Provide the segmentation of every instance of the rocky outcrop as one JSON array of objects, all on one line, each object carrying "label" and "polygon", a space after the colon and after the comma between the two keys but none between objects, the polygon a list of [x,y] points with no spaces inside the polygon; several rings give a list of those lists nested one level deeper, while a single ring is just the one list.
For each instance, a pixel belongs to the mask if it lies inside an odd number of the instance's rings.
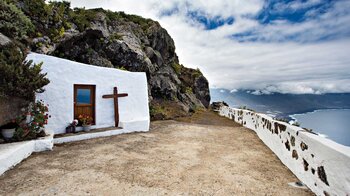
[{"label": "rocky outcrop", "polygon": [[10,122],[18,117],[18,116],[23,115],[24,112],[27,111],[27,108],[30,102],[23,99],[14,97],[0,97],[0,125],[3,125]]},{"label": "rocky outcrop", "polygon": [[215,111],[218,111],[222,108],[220,107],[228,106],[226,107],[230,106],[225,102],[221,101],[223,102],[213,102],[211,105],[211,109]]},{"label": "rocky outcrop", "polygon": [[208,82],[201,72],[197,70],[187,68],[179,64],[179,60],[175,52],[175,45],[173,40],[165,29],[161,27],[158,22],[136,16],[109,12],[102,9],[97,9],[93,10],[84,10],[92,16],[87,27],[79,30],[79,23],[70,19],[70,29],[66,29],[56,41],[52,41],[48,36],[36,37],[33,39],[32,50],[37,52],[56,56],[80,62],[99,66],[112,67],[137,72],[146,72],[148,79],[151,114],[155,119],[164,118],[171,118],[189,114],[199,108],[208,107],[210,100]]}]

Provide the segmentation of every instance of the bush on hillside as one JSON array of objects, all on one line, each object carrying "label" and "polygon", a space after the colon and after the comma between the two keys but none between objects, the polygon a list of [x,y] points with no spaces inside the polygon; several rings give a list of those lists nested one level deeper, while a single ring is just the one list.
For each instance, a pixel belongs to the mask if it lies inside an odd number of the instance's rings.
[{"label": "bush on hillside", "polygon": [[[19,0],[17,4],[26,15],[31,19],[34,24],[36,28],[36,34],[42,34],[48,36],[53,40],[59,40],[62,36],[62,28],[63,30],[63,34],[65,29],[71,28],[71,23],[69,22],[70,18],[70,15],[72,11],[70,8],[70,3],[65,1],[55,2],[55,1],[47,3],[43,0]],[[32,35],[35,36],[37,35]]]},{"label": "bush on hillside", "polygon": [[0,32],[1,32],[5,35],[11,38],[20,40],[25,38],[27,34],[33,32],[34,30],[34,25],[32,24],[30,19],[19,9],[13,4],[12,3],[8,3],[4,0],[0,0]]},{"label": "bush on hillside", "polygon": [[0,97],[17,97],[25,99],[29,101],[33,101],[36,93],[40,93],[44,91],[43,87],[49,83],[49,81],[46,77],[45,78],[46,74],[41,73],[41,67],[42,63],[38,64],[33,64],[32,61],[25,61],[25,55],[18,46],[13,43],[7,45],[0,48],[0,76],[1,74],[0,83]]},{"label": "bush on hillside", "polygon": [[73,22],[77,25],[79,31],[83,31],[91,26],[91,21],[93,21],[96,17],[97,11],[95,10],[87,10],[84,8],[74,8],[74,10],[75,11],[71,12],[70,17],[71,17]]},{"label": "bush on hillside", "polygon": [[172,65],[172,67],[177,75],[179,75],[180,74],[183,67],[182,65],[174,62]]}]

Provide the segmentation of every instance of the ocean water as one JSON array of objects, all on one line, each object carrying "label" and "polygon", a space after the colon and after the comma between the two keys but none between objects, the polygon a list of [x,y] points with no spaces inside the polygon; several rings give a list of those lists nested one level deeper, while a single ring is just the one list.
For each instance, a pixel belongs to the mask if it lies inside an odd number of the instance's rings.
[{"label": "ocean water", "polygon": [[311,112],[300,114],[296,114],[289,116],[298,121],[301,125],[303,127],[311,129],[315,132],[336,142],[350,147],[350,109],[331,109],[329,110],[318,110]]}]

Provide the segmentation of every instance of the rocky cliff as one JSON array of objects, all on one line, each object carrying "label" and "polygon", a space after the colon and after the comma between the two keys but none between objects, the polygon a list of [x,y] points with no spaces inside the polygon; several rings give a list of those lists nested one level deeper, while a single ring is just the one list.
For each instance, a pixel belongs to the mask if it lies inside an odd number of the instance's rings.
[{"label": "rocky cliff", "polygon": [[154,119],[164,119],[187,115],[199,108],[208,107],[210,100],[208,82],[199,69],[190,69],[181,65],[175,51],[175,45],[173,40],[165,29],[161,27],[159,23],[150,19],[145,19],[139,16],[126,14],[122,12],[113,12],[101,9],[86,10],[76,8],[72,10],[67,2],[60,3],[40,4],[41,1],[36,1],[18,0],[16,4],[30,18],[36,29],[31,35],[31,50],[36,52],[60,57],[84,63],[93,64],[99,66],[112,67],[137,72],[146,72],[148,78],[150,105],[151,117]]}]

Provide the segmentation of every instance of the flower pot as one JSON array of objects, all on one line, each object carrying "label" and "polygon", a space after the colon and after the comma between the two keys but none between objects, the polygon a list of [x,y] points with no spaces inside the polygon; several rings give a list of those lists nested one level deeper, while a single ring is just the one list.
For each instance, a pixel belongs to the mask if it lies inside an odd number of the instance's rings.
[{"label": "flower pot", "polygon": [[91,129],[91,125],[83,125],[83,130],[86,131],[90,131]]},{"label": "flower pot", "polygon": [[75,133],[75,126],[71,126],[71,125],[67,127],[66,128],[66,133]]},{"label": "flower pot", "polygon": [[6,139],[7,140],[12,138],[14,134],[16,129],[14,128],[10,129],[2,129],[1,132],[5,140]]}]

